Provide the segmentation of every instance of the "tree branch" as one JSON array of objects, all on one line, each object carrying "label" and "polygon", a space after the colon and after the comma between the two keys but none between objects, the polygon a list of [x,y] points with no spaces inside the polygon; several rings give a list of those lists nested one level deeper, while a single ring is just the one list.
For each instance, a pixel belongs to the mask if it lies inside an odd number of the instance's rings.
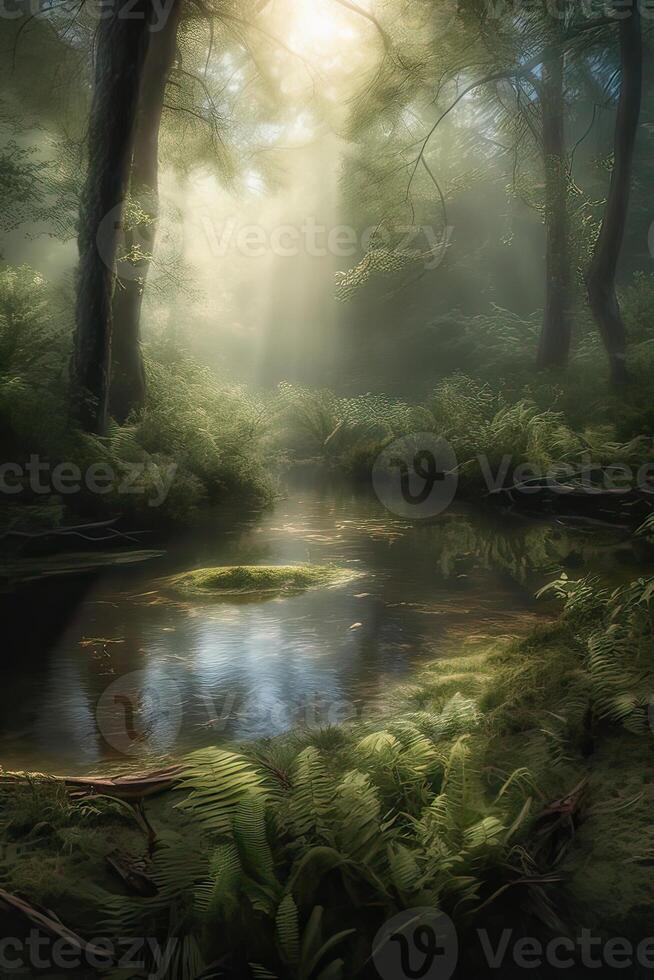
[{"label": "tree branch", "polygon": [[[406,196],[408,200],[412,183],[432,136],[443,121],[460,103],[465,97],[478,88],[484,85],[505,80],[529,79],[533,71],[554,54],[560,53],[561,44],[555,44],[548,46],[523,65],[517,65],[490,73],[482,78],[471,83],[462,90],[456,98],[435,122],[420,145],[420,150],[410,175]],[[586,33],[609,25],[614,26],[620,22],[612,17],[599,18],[571,29],[562,40],[566,42],[573,42],[578,38]]]}]

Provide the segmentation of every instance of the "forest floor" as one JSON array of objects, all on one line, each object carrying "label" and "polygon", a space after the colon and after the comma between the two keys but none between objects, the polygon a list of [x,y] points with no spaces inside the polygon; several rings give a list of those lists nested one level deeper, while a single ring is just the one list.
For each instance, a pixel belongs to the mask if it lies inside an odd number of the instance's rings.
[{"label": "forest floor", "polygon": [[[40,908],[52,910],[67,927],[84,936],[106,935],[109,922],[124,935],[145,935],[159,917],[156,935],[165,935],[161,909],[186,900],[187,929],[205,964],[217,955],[239,958],[245,941],[248,957],[264,960],[270,976],[279,975],[281,902],[291,895],[302,923],[319,901],[334,929],[356,927],[357,936],[344,954],[349,976],[367,976],[365,950],[383,919],[404,909],[435,903],[450,913],[462,935],[480,924],[492,931],[508,927],[536,936],[575,935],[587,927],[607,942],[618,935],[639,943],[651,930],[654,781],[651,776],[651,732],[630,731],[589,713],[586,636],[569,614],[522,637],[461,642],[455,656],[428,664],[411,682],[392,691],[384,715],[375,725],[298,731],[278,739],[193,756],[183,762],[194,775],[185,782],[144,802],[142,813],[129,804],[91,793],[73,797],[63,785],[42,777],[0,786],[3,849],[0,855],[0,885]],[[113,871],[109,858],[128,855],[160,892],[157,898],[138,897]],[[238,806],[263,790],[266,821],[248,824]],[[231,925],[234,933],[217,944],[207,937],[207,920]],[[338,860],[352,865],[352,881],[335,882]],[[480,973],[479,951],[469,946],[467,967]],[[355,895],[363,903],[354,915],[345,914]],[[192,976],[176,965],[167,976]],[[202,882],[212,895],[203,902]],[[272,922],[270,937],[262,921]]]}]

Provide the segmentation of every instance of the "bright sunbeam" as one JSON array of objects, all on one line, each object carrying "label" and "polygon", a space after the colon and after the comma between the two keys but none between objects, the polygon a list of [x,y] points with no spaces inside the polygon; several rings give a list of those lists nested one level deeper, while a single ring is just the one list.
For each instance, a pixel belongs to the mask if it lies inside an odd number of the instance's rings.
[{"label": "bright sunbeam", "polygon": [[287,30],[290,44],[297,50],[307,54],[325,58],[337,56],[343,47],[351,43],[358,35],[355,24],[356,14],[348,11],[334,0],[294,0]]},{"label": "bright sunbeam", "polygon": [[321,97],[334,105],[345,104],[357,87],[361,86],[379,56],[379,36],[371,22],[356,10],[369,11],[369,0],[357,0],[357,4],[351,8],[335,0],[278,0],[266,10],[271,32],[283,42],[284,49],[277,52],[279,73],[283,75],[282,88],[286,96],[293,95],[303,99],[319,90]]},{"label": "bright sunbeam", "polygon": [[351,20],[353,15],[349,14],[334,0],[297,0],[293,5],[293,15],[289,35],[298,50],[308,49],[328,55],[344,41],[350,41],[356,35]]}]

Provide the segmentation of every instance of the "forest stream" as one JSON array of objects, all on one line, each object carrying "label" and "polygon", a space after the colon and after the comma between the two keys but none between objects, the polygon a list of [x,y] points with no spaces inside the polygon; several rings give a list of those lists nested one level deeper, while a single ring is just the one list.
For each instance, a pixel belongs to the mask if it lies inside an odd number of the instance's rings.
[{"label": "forest stream", "polygon": [[[522,635],[554,608],[535,593],[566,569],[572,578],[591,573],[608,582],[633,578],[646,559],[638,540],[617,529],[589,527],[552,519],[538,521],[494,511],[455,508],[431,523],[411,523],[390,515],[371,493],[350,487],[313,487],[295,488],[269,509],[232,521],[216,517],[177,537],[160,557],[140,564],[110,568],[75,602],[58,637],[34,661],[15,650],[9,656],[0,695],[0,751],[5,767],[68,773],[148,765],[160,758],[175,758],[197,747],[276,735],[297,726],[326,726],[369,715],[422,664],[450,655],[477,637]],[[282,597],[227,597],[211,599],[172,595],[161,588],[162,578],[187,569],[227,565],[291,565],[300,563],[334,565],[357,573],[349,584]],[[71,579],[53,579],[46,598],[54,608],[72,587]]]}]

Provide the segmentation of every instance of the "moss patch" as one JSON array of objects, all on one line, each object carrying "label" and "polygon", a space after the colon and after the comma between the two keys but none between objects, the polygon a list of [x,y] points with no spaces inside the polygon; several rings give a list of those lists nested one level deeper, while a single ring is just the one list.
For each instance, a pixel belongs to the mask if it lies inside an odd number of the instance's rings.
[{"label": "moss patch", "polygon": [[259,596],[268,598],[281,595],[294,594],[316,588],[328,588],[346,584],[360,577],[359,573],[329,565],[298,565],[294,566],[227,566],[194,570],[169,577],[165,582],[165,586],[188,595],[213,597],[230,596]]},{"label": "moss patch", "polygon": [[585,819],[578,828],[573,848],[561,869],[566,885],[573,916],[579,922],[616,936],[626,936],[639,940],[652,934],[651,916],[652,900],[652,865],[654,861],[654,825],[651,820],[654,803],[654,778],[652,774],[652,736],[644,737],[624,732],[600,739],[588,767],[590,782],[589,803]]}]

